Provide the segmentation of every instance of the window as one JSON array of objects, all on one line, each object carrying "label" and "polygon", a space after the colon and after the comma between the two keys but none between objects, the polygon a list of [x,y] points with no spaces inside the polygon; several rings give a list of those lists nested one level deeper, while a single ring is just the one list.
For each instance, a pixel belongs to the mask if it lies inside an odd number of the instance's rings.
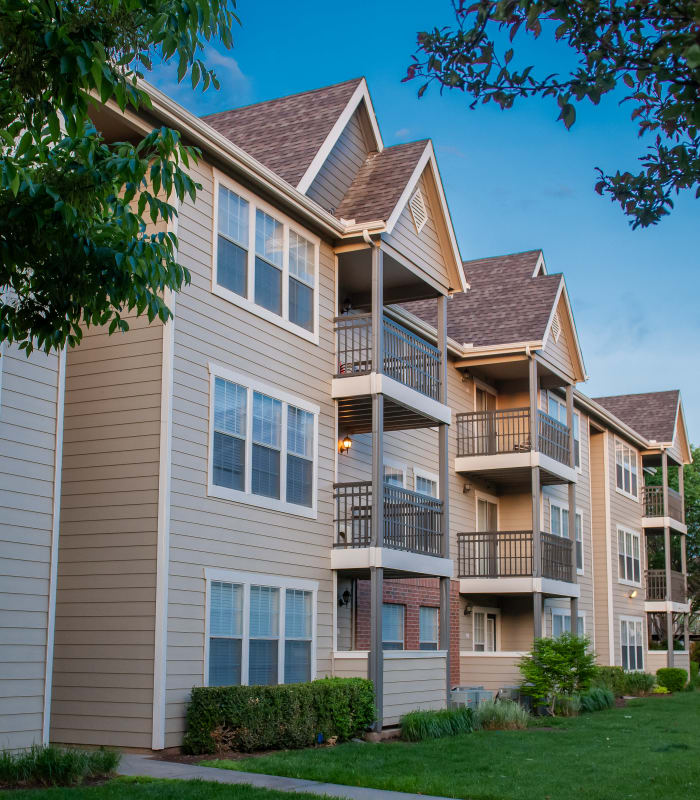
[{"label": "window", "polygon": [[272,578],[244,573],[226,573],[208,570],[208,673],[208,685],[269,685],[310,681],[314,676],[314,618],[316,583],[312,581]]},{"label": "window", "polygon": [[420,606],[419,611],[419,650],[438,650],[438,615],[439,609],[435,607]]},{"label": "window", "polygon": [[[568,509],[554,503],[550,503],[550,532],[555,535],[565,538],[569,538],[569,513]],[[575,518],[575,539],[577,572],[583,573],[583,551],[582,528],[582,513],[577,510]]]},{"label": "window", "polygon": [[644,652],[643,622],[641,618],[629,617],[621,617],[620,624],[621,662],[623,670],[628,671],[644,671],[644,666],[643,650]]},{"label": "window", "polygon": [[405,606],[397,604],[384,603],[382,607],[382,628],[383,650],[404,650],[404,628]]},{"label": "window", "polygon": [[212,287],[214,293],[276,324],[283,325],[304,338],[318,343],[318,300],[317,293],[319,240],[296,229],[293,222],[231,181],[217,180],[217,198],[215,242],[215,265]]},{"label": "window", "polygon": [[482,610],[474,610],[472,615],[473,617],[473,633],[474,651],[479,652],[496,652],[496,630],[497,614]]},{"label": "window", "polygon": [[618,527],[618,555],[619,581],[625,583],[631,583],[637,585],[641,584],[640,538],[639,534]]},{"label": "window", "polygon": [[414,468],[415,492],[432,497],[437,499],[439,491],[439,483],[438,476],[434,474],[426,472],[418,468]]},{"label": "window", "polygon": [[616,486],[618,491],[636,499],[638,494],[637,485],[637,452],[620,440],[616,438],[615,443],[616,479]]},{"label": "window", "polygon": [[[566,401],[551,392],[543,392],[542,403],[547,414],[560,422],[564,425],[567,425],[567,416]],[[580,414],[574,411],[573,418],[574,458],[574,465],[579,469],[581,465],[580,458]]]},{"label": "window", "polygon": [[[563,609],[557,608],[551,608],[552,620],[552,637],[557,638],[565,632],[571,632],[571,615]],[[585,620],[583,615],[578,615],[577,622],[577,636],[581,637],[585,635]]]},{"label": "window", "polygon": [[384,483],[392,486],[405,487],[406,468],[403,465],[384,463]]},{"label": "window", "polygon": [[221,374],[212,373],[211,472],[209,495],[307,516],[315,516],[316,496],[316,462],[318,407],[296,399],[242,375],[236,375],[221,368],[210,366]]}]

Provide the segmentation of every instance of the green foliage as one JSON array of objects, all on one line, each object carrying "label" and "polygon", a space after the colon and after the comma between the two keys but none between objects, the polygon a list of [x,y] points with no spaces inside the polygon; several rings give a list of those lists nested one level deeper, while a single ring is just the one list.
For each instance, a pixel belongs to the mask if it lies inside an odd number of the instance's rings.
[{"label": "green foliage", "polygon": [[188,173],[198,151],[183,145],[177,132],[162,128],[128,142],[109,141],[93,126],[94,104],[112,103],[122,111],[149,108],[151,100],[137,82],[155,61],[178,63],[178,80],[190,75],[193,87],[219,84],[199,57],[205,43],[217,38],[227,47],[232,47],[233,0],[166,2],[162,0],[88,0],[84,2],[20,0],[0,0],[0,281],[0,286],[10,288],[0,306],[0,341],[15,342],[28,353],[36,346],[47,351],[78,344],[85,325],[107,325],[110,333],[129,328],[123,316],[127,310],[165,321],[172,315],[165,301],[166,290],[178,290],[190,277],[178,260],[176,235],[162,229],[176,217],[176,202],[195,197],[198,186]]},{"label": "green foliage", "polygon": [[0,787],[36,785],[47,786],[69,786],[79,784],[88,779],[112,776],[115,772],[120,760],[120,753],[102,749],[94,751],[86,751],[74,749],[64,749],[53,746],[33,746],[30,750],[16,753],[0,751]]},{"label": "green foliage", "polygon": [[410,712],[402,717],[400,722],[401,736],[405,740],[414,742],[465,733],[469,733],[474,730],[473,710],[465,706],[455,708],[438,710],[418,710]]},{"label": "green foliage", "polygon": [[615,696],[622,696],[624,692],[625,672],[620,666],[596,666],[591,681],[591,687],[606,688],[613,692]]},{"label": "green foliage", "polygon": [[656,675],[656,681],[658,685],[663,686],[671,692],[677,692],[682,690],[685,686],[688,680],[688,674],[685,669],[670,667],[658,669]]},{"label": "green foliage", "polygon": [[665,695],[670,694],[670,691],[664,686],[654,686],[651,691],[651,694],[658,695],[656,694]]},{"label": "green foliage", "polygon": [[231,750],[247,752],[270,749],[287,749],[308,747],[318,742],[319,733],[325,741],[333,736],[343,741],[363,733],[375,719],[373,682],[359,678],[326,678],[308,683],[261,686],[194,687],[187,711],[187,730],[182,748],[189,753],[210,753]]},{"label": "green foliage", "polygon": [[572,695],[565,695],[557,697],[554,702],[554,713],[556,716],[569,717],[577,717],[581,710],[581,700],[579,694],[574,694]]},{"label": "green foliage", "polygon": [[696,685],[700,685],[700,664],[695,661],[690,661],[690,683],[695,686]]},{"label": "green foliage", "polygon": [[690,653],[690,661],[696,663],[700,666],[700,641],[696,641],[691,644]]},{"label": "green foliage", "polygon": [[587,689],[595,672],[595,654],[589,650],[590,640],[586,637],[578,637],[570,633],[565,633],[557,638],[540,638],[535,640],[533,648],[521,661],[519,666],[523,678],[522,693],[530,696],[541,703],[548,703],[552,712],[557,697],[576,693]]},{"label": "green foliage", "polygon": [[625,673],[622,688],[624,695],[641,696],[648,695],[656,682],[654,675],[642,672],[630,672]]},{"label": "green foliage", "polygon": [[[609,176],[601,170],[595,189],[620,205],[634,227],[655,224],[673,208],[673,195],[683,190],[695,190],[695,196],[700,198],[700,41],[697,36],[698,0],[643,0],[634,3],[604,2],[567,3],[556,0],[483,0],[473,3],[455,2],[456,26],[418,33],[418,56],[414,56],[404,80],[425,79],[418,92],[421,96],[432,81],[444,88],[461,90],[471,98],[471,107],[492,101],[504,109],[510,109],[517,99],[536,97],[552,98],[559,117],[568,130],[576,121],[576,105],[588,100],[596,106],[609,92],[624,93],[640,136],[651,133],[653,142],[639,159],[642,169],[636,174],[621,171]],[[543,31],[550,40],[564,43],[578,61],[567,74],[539,73],[536,67],[519,62],[520,51],[532,52],[532,45],[515,40],[518,33],[538,39]],[[541,59],[545,70],[549,69],[549,48]]]},{"label": "green foliage", "polygon": [[615,707],[615,696],[612,690],[606,687],[593,687],[580,695],[580,709],[582,713],[590,713]]},{"label": "green foliage", "polygon": [[505,699],[503,700],[488,700],[481,703],[477,706],[474,716],[474,725],[476,729],[487,730],[518,730],[526,728],[530,719],[528,712],[515,701]]}]

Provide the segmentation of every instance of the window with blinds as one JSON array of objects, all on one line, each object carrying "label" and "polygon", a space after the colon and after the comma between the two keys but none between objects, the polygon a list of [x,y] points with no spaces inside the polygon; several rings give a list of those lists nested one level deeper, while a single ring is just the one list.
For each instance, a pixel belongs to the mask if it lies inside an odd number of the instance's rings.
[{"label": "window with blinds", "polygon": [[622,617],[620,623],[621,661],[623,670],[628,671],[644,671],[644,645],[643,622],[642,618]]},{"label": "window with blinds", "polygon": [[424,650],[438,650],[438,619],[439,609],[435,607],[420,606],[419,611],[419,649]]},{"label": "window with blinds", "polygon": [[405,606],[397,604],[384,603],[382,607],[382,626],[383,650],[402,650],[405,648],[404,637],[404,628]]}]

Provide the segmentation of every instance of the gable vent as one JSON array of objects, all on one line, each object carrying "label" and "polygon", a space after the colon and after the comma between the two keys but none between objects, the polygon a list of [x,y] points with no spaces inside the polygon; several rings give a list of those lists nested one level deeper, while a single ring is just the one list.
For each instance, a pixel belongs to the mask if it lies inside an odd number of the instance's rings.
[{"label": "gable vent", "polygon": [[555,342],[558,342],[561,332],[561,323],[559,313],[556,311],[552,321],[551,331]]},{"label": "gable vent", "polygon": [[419,234],[425,225],[428,219],[428,215],[423,196],[419,188],[409,200],[409,204],[414,222],[414,223]]}]

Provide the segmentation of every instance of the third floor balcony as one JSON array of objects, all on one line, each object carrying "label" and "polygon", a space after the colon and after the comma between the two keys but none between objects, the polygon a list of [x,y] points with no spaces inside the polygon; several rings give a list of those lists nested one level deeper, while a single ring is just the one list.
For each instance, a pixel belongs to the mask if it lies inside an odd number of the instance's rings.
[{"label": "third floor balcony", "polygon": [[671,527],[681,530],[685,528],[685,521],[683,503],[683,499],[680,493],[669,487],[667,491],[667,509],[664,505],[664,494],[662,486],[643,486],[643,513],[645,527],[664,527],[664,518],[668,518]]},{"label": "third floor balcony", "polygon": [[524,407],[473,412],[458,414],[456,419],[457,435],[457,456],[455,468],[458,472],[469,473],[496,483],[525,483],[530,480],[529,467],[540,466],[542,484],[570,483],[576,481],[576,471],[570,464],[570,444],[569,427],[541,410],[537,410],[536,425],[532,425],[530,408]]}]

